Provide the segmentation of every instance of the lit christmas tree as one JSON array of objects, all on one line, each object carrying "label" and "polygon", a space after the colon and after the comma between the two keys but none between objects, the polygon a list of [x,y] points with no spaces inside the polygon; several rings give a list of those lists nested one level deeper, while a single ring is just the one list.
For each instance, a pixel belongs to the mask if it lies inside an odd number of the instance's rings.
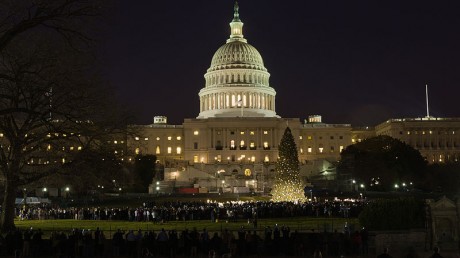
[{"label": "lit christmas tree", "polygon": [[279,147],[279,158],[276,164],[275,173],[275,182],[272,189],[272,201],[284,201],[299,202],[305,201],[304,187],[300,179],[299,170],[299,163],[298,154],[294,138],[289,127],[287,127],[281,140]]}]

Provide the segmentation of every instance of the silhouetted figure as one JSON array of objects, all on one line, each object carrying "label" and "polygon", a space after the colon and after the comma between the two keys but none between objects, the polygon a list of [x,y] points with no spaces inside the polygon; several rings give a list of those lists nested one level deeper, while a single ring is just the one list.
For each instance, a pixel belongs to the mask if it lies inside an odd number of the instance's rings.
[{"label": "silhouetted figure", "polygon": [[442,258],[444,257],[440,255],[440,251],[439,247],[434,247],[433,250],[433,254],[429,257],[432,258]]},{"label": "silhouetted figure", "polygon": [[388,253],[389,251],[387,247],[386,246],[383,250],[383,253],[377,256],[377,258],[392,258],[392,256]]}]

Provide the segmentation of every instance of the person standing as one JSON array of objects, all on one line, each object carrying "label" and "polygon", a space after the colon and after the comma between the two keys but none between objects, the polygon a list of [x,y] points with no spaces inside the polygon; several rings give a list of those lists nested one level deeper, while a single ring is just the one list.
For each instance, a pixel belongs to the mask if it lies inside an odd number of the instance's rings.
[{"label": "person standing", "polygon": [[378,258],[392,258],[391,254],[390,256],[389,254],[389,250],[386,246],[385,248],[384,246],[383,253],[381,253],[381,254],[376,257]]},{"label": "person standing", "polygon": [[429,257],[432,258],[442,258],[444,257],[440,255],[440,251],[439,247],[434,247],[433,250],[433,254]]}]

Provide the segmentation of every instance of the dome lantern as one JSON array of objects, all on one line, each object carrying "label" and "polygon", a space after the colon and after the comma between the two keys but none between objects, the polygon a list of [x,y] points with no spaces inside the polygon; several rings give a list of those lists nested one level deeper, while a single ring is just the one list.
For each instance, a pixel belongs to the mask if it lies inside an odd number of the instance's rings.
[{"label": "dome lantern", "polygon": [[230,22],[231,33],[230,37],[227,41],[227,43],[235,41],[241,41],[246,43],[247,41],[244,37],[243,35],[242,28],[244,24],[240,19],[239,16],[239,9],[238,2],[235,2],[234,9],[234,17],[231,23]]}]

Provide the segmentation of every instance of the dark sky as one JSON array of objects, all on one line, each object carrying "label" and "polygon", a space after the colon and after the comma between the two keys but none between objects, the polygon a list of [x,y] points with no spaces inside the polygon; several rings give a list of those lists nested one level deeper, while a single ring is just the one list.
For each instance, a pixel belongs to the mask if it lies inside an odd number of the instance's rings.
[{"label": "dark sky", "polygon": [[[460,117],[460,1],[310,1],[240,0],[240,16],[244,24],[243,32],[249,43],[258,49],[271,76],[270,84],[276,91],[276,113],[282,117],[304,118],[312,114],[321,114],[325,123],[350,123],[355,126],[376,124],[391,118],[426,116],[425,95],[425,83],[429,84],[430,100],[430,114],[437,117]],[[117,0],[108,20],[109,27],[104,47],[105,59],[105,74],[109,82],[113,84],[123,104],[137,114],[137,123],[149,124],[155,115],[167,115],[170,124],[181,124],[184,118],[195,118],[199,113],[198,91],[204,87],[204,74],[209,67],[213,55],[229,36],[229,23],[232,19],[234,1],[228,0],[159,1],[145,0],[129,1]]]}]

